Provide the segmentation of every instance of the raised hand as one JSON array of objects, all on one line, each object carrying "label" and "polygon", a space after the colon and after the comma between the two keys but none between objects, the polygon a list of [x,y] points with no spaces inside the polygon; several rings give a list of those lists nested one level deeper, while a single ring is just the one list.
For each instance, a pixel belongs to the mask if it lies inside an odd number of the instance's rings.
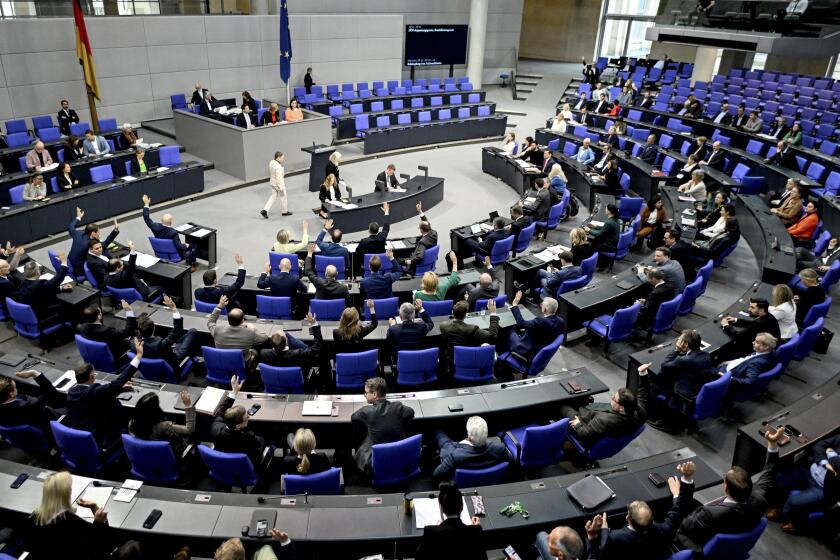
[{"label": "raised hand", "polygon": [[243,258],[242,257],[239,253],[235,253],[234,256],[235,264],[238,266],[242,266],[244,262]]},{"label": "raised hand", "polygon": [[389,209],[390,207],[388,202],[384,202],[382,206],[382,209],[385,215],[388,215],[389,213]]},{"label": "raised hand", "polygon": [[227,296],[223,294],[220,298],[219,303],[217,307],[221,308],[225,308],[227,305],[229,301]]},{"label": "raised hand", "polygon": [[134,252],[135,250],[135,245],[133,241],[131,240],[130,239],[127,243],[127,245],[129,249],[130,252]]},{"label": "raised hand", "polygon": [[149,206],[151,201],[151,199],[148,195],[144,194],[142,195],[142,199],[144,206]]},{"label": "raised hand", "polygon": [[309,243],[307,247],[307,253],[310,257],[314,254],[315,250],[315,243]]},{"label": "raised hand", "polygon": [[140,338],[136,338],[135,341],[135,349],[136,357],[138,358],[142,358],[143,353],[144,349],[144,341]]},{"label": "raised hand", "polygon": [[20,371],[15,373],[15,376],[22,379],[31,379],[37,376],[39,372],[35,370],[30,369],[28,370]]},{"label": "raised hand", "polygon": [[188,391],[184,390],[183,389],[180,393],[180,399],[186,408],[190,408],[192,404],[192,400],[191,395]]},{"label": "raised hand", "polygon": [[113,220],[113,226],[115,231],[119,232],[119,224],[117,219],[115,217]]},{"label": "raised hand", "polygon": [[311,326],[315,324],[316,322],[316,315],[310,312],[309,312],[306,317],[307,323]]},{"label": "raised hand", "polygon": [[79,221],[80,220],[82,219],[84,215],[84,211],[79,207],[76,207],[76,217]]},{"label": "raised hand", "polygon": [[266,274],[270,274],[271,270],[271,264],[270,262],[266,262],[264,268],[264,273]]},{"label": "raised hand", "polygon": [[130,311],[132,309],[130,305],[127,301],[123,299],[123,300],[120,301],[121,308],[126,311]]},{"label": "raised hand", "polygon": [[241,382],[235,374],[231,378],[231,386],[233,394],[237,395],[241,389],[244,382],[244,378]]},{"label": "raised hand", "polygon": [[686,462],[678,464],[676,468],[687,481],[691,481],[696,470],[695,465],[693,461],[686,461]]},{"label": "raised hand", "polygon": [[169,295],[164,295],[163,300],[164,305],[172,311],[175,311],[176,307],[175,303],[174,302]]},{"label": "raised hand", "polygon": [[328,230],[333,228],[333,221],[330,217],[330,219],[327,219],[324,224],[324,228]]},{"label": "raised hand", "polygon": [[497,308],[495,299],[490,299],[487,303],[487,310],[492,314],[496,312]]},{"label": "raised hand", "polygon": [[415,309],[418,313],[422,311],[423,309],[422,304],[423,304],[422,300],[418,298],[419,299],[415,299]]},{"label": "raised hand", "polygon": [[271,528],[269,532],[272,539],[280,542],[288,540],[290,538],[288,532],[281,531],[275,528]]},{"label": "raised hand", "polygon": [[668,478],[668,483],[669,489],[673,497],[678,497],[680,490],[680,482],[678,478],[674,476]]},{"label": "raised hand", "polygon": [[518,305],[521,300],[523,296],[523,294],[521,290],[519,292],[518,290],[512,302],[512,306],[514,306]]},{"label": "raised hand", "polygon": [[370,312],[373,313],[374,311],[374,302],[372,299],[368,299],[366,302],[366,304]]}]

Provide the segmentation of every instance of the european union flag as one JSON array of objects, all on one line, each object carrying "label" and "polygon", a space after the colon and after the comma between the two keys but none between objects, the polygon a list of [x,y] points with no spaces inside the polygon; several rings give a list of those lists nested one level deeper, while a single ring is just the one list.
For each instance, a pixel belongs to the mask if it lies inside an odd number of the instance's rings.
[{"label": "european union flag", "polygon": [[282,81],[288,84],[291,72],[292,47],[289,29],[289,17],[288,13],[287,0],[282,0],[281,4],[279,37],[280,43],[280,73]]}]

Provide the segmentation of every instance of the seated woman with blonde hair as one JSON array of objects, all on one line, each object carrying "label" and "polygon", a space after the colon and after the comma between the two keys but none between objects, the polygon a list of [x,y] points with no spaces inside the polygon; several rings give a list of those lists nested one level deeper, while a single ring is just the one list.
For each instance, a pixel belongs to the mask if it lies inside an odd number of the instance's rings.
[{"label": "seated woman with blonde hair", "polygon": [[308,223],[303,220],[302,227],[302,234],[301,241],[296,243],[291,242],[291,232],[287,229],[284,228],[279,230],[276,236],[276,241],[273,246],[272,250],[277,253],[292,254],[307,248],[308,242]]},{"label": "seated woman with blonde hair", "polygon": [[439,276],[435,273],[430,271],[424,272],[421,282],[422,289],[414,292],[413,299],[419,299],[423,301],[442,301],[446,299],[446,295],[449,289],[458,285],[459,281],[457,270],[458,263],[456,254],[451,250],[447,256],[452,264],[452,271],[448,278],[443,282],[439,282]]},{"label": "seated woman with blonde hair", "polygon": [[314,433],[309,428],[300,428],[294,433],[293,441],[292,454],[283,458],[283,473],[288,474],[301,475],[316,474],[330,469],[331,465],[327,456],[322,453],[315,451],[317,444]]}]

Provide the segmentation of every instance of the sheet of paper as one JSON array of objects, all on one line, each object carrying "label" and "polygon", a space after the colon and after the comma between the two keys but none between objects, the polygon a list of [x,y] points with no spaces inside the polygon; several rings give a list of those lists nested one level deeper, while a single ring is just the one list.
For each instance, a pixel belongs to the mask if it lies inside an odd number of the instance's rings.
[{"label": "sheet of paper", "polygon": [[397,240],[392,243],[393,250],[394,249],[405,249],[406,247],[405,243],[401,240]]},{"label": "sheet of paper", "polygon": [[59,164],[55,162],[47,166],[45,166],[39,169],[43,172],[46,171],[50,171],[57,168]]},{"label": "sheet of paper", "polygon": [[545,250],[541,252],[533,255],[535,257],[544,262],[550,262],[556,260],[556,255],[552,252],[548,250]]},{"label": "sheet of paper", "polygon": [[86,479],[76,476],[72,476],[71,489],[71,503],[73,503],[78,499],[88,486],[90,484],[90,480]]},{"label": "sheet of paper", "polygon": [[51,280],[54,276],[54,274],[46,272],[44,273],[42,273],[39,278],[42,280]]},{"label": "sheet of paper", "polygon": [[223,389],[212,387],[206,387],[203,391],[199,399],[196,403],[195,408],[197,412],[209,414],[213,414],[224,396],[225,396],[226,391]]},{"label": "sheet of paper", "polygon": [[127,182],[130,182],[136,180],[136,178],[130,175],[126,175],[128,176],[123,176],[122,179],[123,180]]},{"label": "sheet of paper", "polygon": [[345,245],[345,247],[349,253],[355,253],[358,247],[358,243],[349,243]]},{"label": "sheet of paper", "polygon": [[595,220],[591,220],[589,225],[592,227],[602,227],[604,226],[604,222]]},{"label": "sheet of paper", "polygon": [[135,490],[127,488],[121,488],[117,490],[114,496],[114,501],[122,502],[127,503],[131,502],[138,492]]},{"label": "sheet of paper", "polygon": [[174,228],[177,231],[182,233],[191,229],[195,226],[189,223],[186,223]]},{"label": "sheet of paper", "polygon": [[[112,487],[108,486],[100,487],[89,485],[85,490],[80,497],[80,499],[88,500],[95,503],[101,508],[105,507],[111,495]],[[77,507],[77,513],[80,517],[89,521],[92,521],[94,517],[93,513],[90,509],[83,507]]]},{"label": "sheet of paper", "polygon": [[305,401],[302,406],[301,413],[304,416],[329,416],[332,411],[332,401],[316,401]]},{"label": "sheet of paper", "polygon": [[162,166],[155,169],[156,172],[161,173],[170,169],[168,168],[170,167]]},{"label": "sheet of paper", "polygon": [[316,287],[314,283],[309,283],[307,290],[307,293],[310,294],[315,294],[316,292]]},{"label": "sheet of paper", "polygon": [[[442,518],[438,502],[436,498],[414,498],[413,503],[416,529],[421,529],[430,525],[438,525],[442,522]],[[471,523],[465,499],[464,504],[460,517],[461,521],[468,526]]]},{"label": "sheet of paper", "polygon": [[680,195],[678,196],[678,200],[686,202],[694,202],[695,200],[694,198],[690,196]]},{"label": "sheet of paper", "polygon": [[[160,260],[158,257],[139,252],[137,253],[136,265],[142,268],[148,268],[158,263]],[[121,259],[125,262],[128,262],[130,255],[126,255]]]},{"label": "sheet of paper", "polygon": [[63,285],[72,284],[70,285],[75,284],[75,279],[69,276],[65,276],[65,277],[61,284]]},{"label": "sheet of paper", "polygon": [[202,238],[210,234],[211,232],[212,231],[204,228],[200,228],[202,229],[196,230],[197,231],[191,233],[191,236],[195,237]]},{"label": "sheet of paper", "polygon": [[681,222],[683,226],[695,226],[696,222],[695,219],[691,218],[682,218]]},{"label": "sheet of paper", "polygon": [[524,201],[528,203],[532,203],[536,202],[536,197],[526,197]]},{"label": "sheet of paper", "polygon": [[152,143],[149,145],[153,148],[157,148],[163,145],[162,143]]},{"label": "sheet of paper", "polygon": [[[53,386],[57,388],[58,391],[65,393],[72,387],[76,384],[75,373],[73,370],[68,370],[57,379],[53,382]],[[63,385],[60,387],[58,386]]]}]

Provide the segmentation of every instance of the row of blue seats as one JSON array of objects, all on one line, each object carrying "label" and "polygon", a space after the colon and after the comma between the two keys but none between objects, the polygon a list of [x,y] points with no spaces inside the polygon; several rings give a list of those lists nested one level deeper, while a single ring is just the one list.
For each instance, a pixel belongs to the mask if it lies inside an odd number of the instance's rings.
[{"label": "row of blue seats", "polygon": [[[51,115],[40,116],[32,117],[32,129],[28,128],[24,119],[18,119],[5,121],[8,147],[13,147],[9,137],[23,134],[31,139],[24,143],[15,145],[25,145],[33,141],[28,133],[31,131],[43,141],[48,141],[41,137],[42,131],[54,128],[58,130],[52,119]],[[118,130],[117,120],[115,118],[99,119],[100,133],[105,133],[114,132]],[[71,134],[80,137],[84,135],[85,131],[91,128],[89,123],[70,123],[70,130]]]},{"label": "row of blue seats", "polygon": [[[363,138],[371,128],[380,129],[392,126],[389,116],[377,116],[375,126],[370,127],[369,115],[366,114],[356,115],[355,124],[358,136]],[[403,113],[398,115],[396,126],[404,126],[414,124],[433,123],[431,111],[420,111],[417,115],[417,120],[413,122],[411,113]],[[437,122],[451,120],[453,117],[451,109],[441,109],[438,113]],[[455,118],[460,119],[470,118],[472,115],[469,107],[459,108]],[[491,115],[489,106],[483,105],[477,107],[477,117],[485,117]]]},{"label": "row of blue seats", "polygon": [[[310,95],[315,95],[321,98],[325,96],[338,99],[347,98],[353,94],[359,95],[363,91],[374,91],[378,95],[388,95],[388,93],[379,93],[382,89],[395,94],[404,94],[408,92],[420,92],[428,91],[432,87],[444,88],[448,85],[453,85],[458,89],[470,80],[465,76],[456,78],[437,78],[412,80],[408,79],[400,81],[399,80],[379,81],[351,83],[342,83],[340,89],[338,84],[327,85],[325,90],[321,85],[312,85]],[[305,87],[295,87],[293,91],[295,96],[302,98],[307,95]],[[413,88],[421,88],[415,91],[411,91]]]}]

